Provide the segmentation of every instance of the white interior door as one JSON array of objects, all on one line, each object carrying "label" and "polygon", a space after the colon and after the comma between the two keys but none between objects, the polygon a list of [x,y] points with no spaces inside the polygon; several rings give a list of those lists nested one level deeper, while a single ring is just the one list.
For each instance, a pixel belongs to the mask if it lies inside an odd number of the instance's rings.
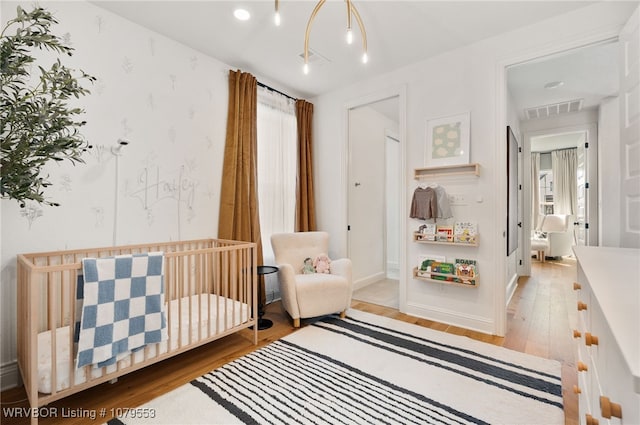
[{"label": "white interior door", "polygon": [[587,218],[587,185],[588,165],[586,148],[584,143],[579,143],[577,147],[577,208],[574,226],[574,232],[576,245],[582,246],[587,245],[587,235],[588,229],[586,228]]},{"label": "white interior door", "polygon": [[385,168],[384,155],[385,150],[384,133],[371,134],[370,121],[372,114],[368,107],[362,107],[349,110],[349,142],[350,146],[349,189],[349,257],[352,262],[352,276],[356,288],[383,278],[385,273],[384,259],[385,255],[384,229],[385,225],[384,194],[384,172]]},{"label": "white interior door", "polygon": [[621,57],[620,94],[620,125],[621,159],[620,165],[621,175],[621,229],[620,242],[622,247],[629,247],[640,248],[640,30],[640,13],[637,7],[620,34]]},{"label": "white interior door", "polygon": [[[388,177],[399,175],[399,154],[395,160],[389,157],[389,148],[387,138],[388,132],[398,133],[397,119],[386,115],[398,114],[398,96],[348,109],[349,170],[348,193],[348,255],[352,262],[352,275],[355,289],[386,278],[387,274],[387,262],[389,258],[399,260],[399,243],[393,244],[388,235],[394,236],[392,230],[400,231],[395,225],[389,223],[393,218],[392,209],[396,212],[395,216],[399,218],[399,202],[389,202]],[[399,196],[399,178],[395,178],[393,194]],[[389,246],[395,246],[395,252],[389,252]],[[387,114],[387,110],[394,111]]]},{"label": "white interior door", "polygon": [[402,227],[399,211],[400,199],[401,177],[399,164],[401,160],[400,153],[400,144],[398,134],[387,134],[385,142],[386,150],[385,157],[386,165],[385,169],[386,181],[385,193],[386,215],[385,237],[386,239],[386,277],[390,279],[398,280],[400,275],[400,231]]}]

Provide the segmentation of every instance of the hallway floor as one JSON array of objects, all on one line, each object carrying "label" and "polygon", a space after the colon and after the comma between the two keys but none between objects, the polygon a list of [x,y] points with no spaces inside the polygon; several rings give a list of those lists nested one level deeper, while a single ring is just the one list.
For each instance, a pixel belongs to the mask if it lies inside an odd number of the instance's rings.
[{"label": "hallway floor", "polygon": [[385,279],[380,281],[370,284],[353,292],[353,299],[392,308],[399,309],[399,280]]}]

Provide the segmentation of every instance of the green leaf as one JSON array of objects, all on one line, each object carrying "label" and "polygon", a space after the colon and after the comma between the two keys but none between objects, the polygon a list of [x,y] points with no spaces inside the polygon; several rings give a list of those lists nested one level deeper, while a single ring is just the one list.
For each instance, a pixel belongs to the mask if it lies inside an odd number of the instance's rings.
[{"label": "green leaf", "polygon": [[65,67],[58,57],[48,70],[39,65],[40,78],[35,86],[30,86],[32,79],[30,75],[31,66],[36,60],[32,53],[32,49],[47,50],[70,56],[74,49],[50,31],[57,22],[50,12],[43,8],[36,7],[28,12],[18,6],[16,10],[16,18],[7,22],[0,35],[0,197],[17,200],[24,207],[26,199],[54,206],[60,205],[45,198],[43,190],[51,186],[48,175],[43,175],[43,167],[49,162],[69,161],[74,164],[83,161],[82,156],[91,146],[81,135],[79,130],[87,121],[73,119],[85,112],[82,108],[69,106],[67,102],[71,97],[78,98],[90,93],[81,83],[93,83],[96,79],[91,75]]}]

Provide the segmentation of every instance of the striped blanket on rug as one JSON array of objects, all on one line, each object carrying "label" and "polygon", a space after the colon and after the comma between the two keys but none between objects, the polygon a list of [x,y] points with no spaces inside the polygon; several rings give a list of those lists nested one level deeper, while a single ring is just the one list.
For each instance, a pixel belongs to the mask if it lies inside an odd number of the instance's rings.
[{"label": "striped blanket on rug", "polygon": [[335,317],[319,321],[263,348],[240,358],[142,406],[153,411],[154,420],[123,418],[115,419],[110,423],[143,424],[198,423],[221,424],[548,424],[560,424],[564,422],[559,363],[469,339],[353,310],[345,320]]}]

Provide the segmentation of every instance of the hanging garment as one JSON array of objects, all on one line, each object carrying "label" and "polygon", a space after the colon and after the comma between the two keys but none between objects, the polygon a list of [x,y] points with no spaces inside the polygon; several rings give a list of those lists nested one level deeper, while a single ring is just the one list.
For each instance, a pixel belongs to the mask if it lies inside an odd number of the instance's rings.
[{"label": "hanging garment", "polygon": [[424,220],[436,218],[438,212],[437,193],[433,188],[429,187],[425,188],[419,187],[415,189],[410,210],[410,217]]},{"label": "hanging garment", "polygon": [[438,184],[435,189],[437,196],[437,218],[444,218],[444,219],[453,217],[449,202],[448,195],[443,187]]}]

